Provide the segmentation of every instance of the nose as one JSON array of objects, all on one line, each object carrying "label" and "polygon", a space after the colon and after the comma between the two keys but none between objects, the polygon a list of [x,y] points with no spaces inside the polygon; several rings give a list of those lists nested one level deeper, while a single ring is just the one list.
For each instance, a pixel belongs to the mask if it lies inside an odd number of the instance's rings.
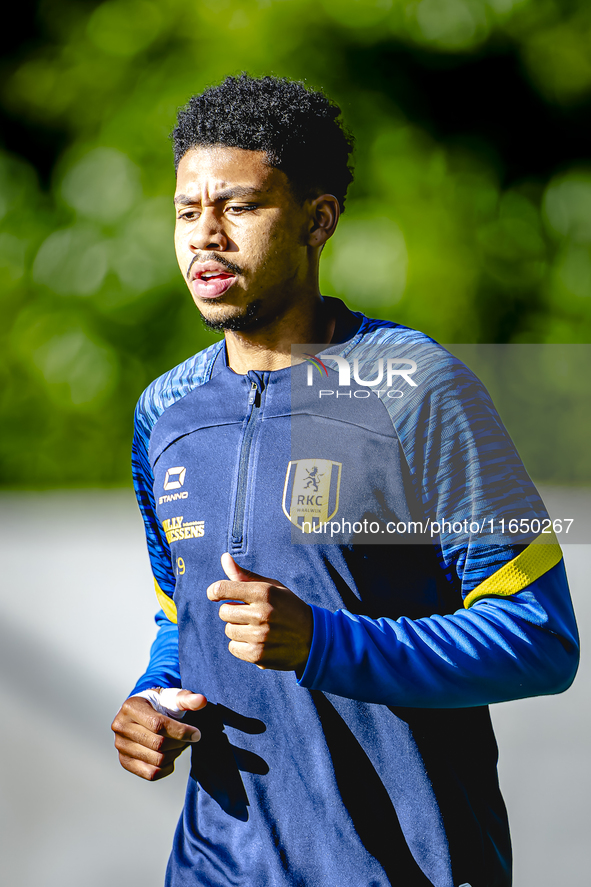
[{"label": "nose", "polygon": [[228,240],[223,228],[223,221],[215,211],[215,207],[204,207],[202,212],[191,231],[189,246],[193,252],[211,250],[222,251],[228,248]]}]

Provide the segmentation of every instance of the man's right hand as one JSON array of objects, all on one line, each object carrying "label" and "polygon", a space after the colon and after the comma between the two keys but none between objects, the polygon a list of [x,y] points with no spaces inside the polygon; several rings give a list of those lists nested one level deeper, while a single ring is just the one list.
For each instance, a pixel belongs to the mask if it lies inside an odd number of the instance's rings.
[{"label": "man's right hand", "polygon": [[[112,723],[111,728],[115,734],[115,746],[118,751],[121,765],[127,770],[149,781],[154,781],[169,775],[174,769],[175,760],[189,743],[199,741],[201,734],[197,728],[156,712],[145,698],[131,696],[123,705]],[[203,695],[181,690],[176,698],[179,709],[187,711],[196,711],[204,707],[207,701]]]}]

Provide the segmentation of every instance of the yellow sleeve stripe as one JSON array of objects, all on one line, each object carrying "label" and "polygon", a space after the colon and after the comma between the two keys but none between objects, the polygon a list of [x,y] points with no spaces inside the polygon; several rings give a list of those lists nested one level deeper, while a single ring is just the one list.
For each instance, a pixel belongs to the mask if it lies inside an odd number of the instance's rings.
[{"label": "yellow sleeve stripe", "polygon": [[174,602],[160,587],[155,578],[154,580],[155,590],[158,601],[162,609],[169,620],[174,623],[177,623],[177,609]]},{"label": "yellow sleeve stripe", "polygon": [[562,558],[562,552],[554,534],[542,533],[532,543],[517,556],[477,586],[464,600],[464,607],[468,608],[476,601],[486,596],[500,596],[507,597],[519,592],[559,563]]}]

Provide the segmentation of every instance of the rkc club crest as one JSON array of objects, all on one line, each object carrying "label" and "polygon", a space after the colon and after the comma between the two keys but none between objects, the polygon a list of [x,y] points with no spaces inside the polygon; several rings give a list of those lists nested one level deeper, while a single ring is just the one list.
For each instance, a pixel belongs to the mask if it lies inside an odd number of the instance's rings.
[{"label": "rkc club crest", "polygon": [[313,526],[330,520],[337,512],[339,504],[339,495],[342,464],[337,462],[323,459],[303,459],[289,462],[284,487],[282,508],[289,521],[305,533],[311,533]]}]

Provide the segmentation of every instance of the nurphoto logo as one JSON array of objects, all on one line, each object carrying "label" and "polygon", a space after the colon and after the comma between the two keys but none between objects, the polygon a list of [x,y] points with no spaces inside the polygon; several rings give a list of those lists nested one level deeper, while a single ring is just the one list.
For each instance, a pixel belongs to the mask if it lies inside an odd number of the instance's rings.
[{"label": "nurphoto logo", "polygon": [[[332,361],[336,363],[338,374],[338,390],[330,389],[320,389],[319,398],[330,396],[341,396],[361,398],[371,397],[371,389],[379,397],[385,385],[387,397],[397,399],[404,396],[404,390],[393,385],[405,384],[416,389],[417,384],[412,377],[417,370],[416,361],[406,358],[376,358],[370,371],[367,365],[363,372],[373,372],[372,378],[361,378],[360,362],[358,358],[353,359],[352,366],[344,357],[336,355],[325,355],[322,360],[316,355],[304,353],[307,364],[307,386],[314,386],[314,368],[319,373],[323,381],[328,378],[328,369],[324,361]],[[352,390],[340,390],[351,388],[351,376],[356,384],[363,388]]]}]

